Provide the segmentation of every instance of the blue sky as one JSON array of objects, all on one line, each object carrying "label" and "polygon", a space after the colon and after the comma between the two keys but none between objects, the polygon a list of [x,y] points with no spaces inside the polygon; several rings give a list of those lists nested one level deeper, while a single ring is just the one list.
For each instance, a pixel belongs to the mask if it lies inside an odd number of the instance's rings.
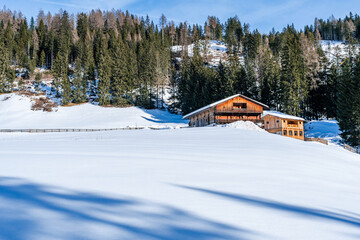
[{"label": "blue sky", "polygon": [[237,15],[242,22],[250,23],[251,29],[257,28],[263,33],[268,33],[273,27],[277,30],[280,30],[288,24],[294,23],[296,28],[303,28],[303,26],[314,23],[314,17],[327,18],[333,14],[336,18],[343,17],[351,11],[360,14],[360,0],[146,0],[42,0],[5,0],[1,2],[9,9],[20,11],[27,17],[36,16],[40,9],[45,11],[56,12],[61,8],[72,13],[77,13],[83,11],[87,12],[93,8],[99,8],[105,10],[117,9],[128,10],[132,13],[145,16],[147,14],[156,22],[163,12],[169,20],[173,20],[177,23],[186,20],[190,23],[196,23],[203,24],[208,15],[216,15],[223,23],[228,17]]}]

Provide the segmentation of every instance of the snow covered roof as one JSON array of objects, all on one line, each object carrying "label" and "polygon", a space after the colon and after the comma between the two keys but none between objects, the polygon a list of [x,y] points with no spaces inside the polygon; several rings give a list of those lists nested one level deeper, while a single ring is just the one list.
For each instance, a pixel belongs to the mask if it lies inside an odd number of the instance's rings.
[{"label": "snow covered roof", "polygon": [[270,108],[266,105],[262,103],[247,97],[241,94],[236,94],[232,96],[231,96],[213,103],[203,107],[184,116],[183,119],[189,118],[191,116],[199,113],[204,111],[208,109],[216,106],[222,103],[232,99],[236,97],[240,97],[245,98],[245,99],[255,103],[261,106],[266,109],[268,109]]},{"label": "snow covered roof", "polygon": [[296,120],[305,121],[305,119],[295,116],[286,114],[281,112],[275,111],[264,111],[262,117],[264,117],[268,115],[274,116],[277,117],[284,119],[289,119]]}]

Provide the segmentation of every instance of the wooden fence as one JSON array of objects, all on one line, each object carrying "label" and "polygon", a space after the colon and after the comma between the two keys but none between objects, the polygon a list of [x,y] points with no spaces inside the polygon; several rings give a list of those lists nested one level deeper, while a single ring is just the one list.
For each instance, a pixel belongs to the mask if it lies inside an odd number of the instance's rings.
[{"label": "wooden fence", "polygon": [[[318,138],[305,138],[305,141],[314,141],[322,143],[328,145],[328,141],[324,139]],[[345,150],[347,150],[351,152],[359,154],[360,153],[358,149],[357,151],[357,149],[350,146],[346,144],[343,145],[343,146]]]},{"label": "wooden fence", "polygon": [[40,133],[59,132],[91,132],[106,131],[110,131],[129,130],[137,130],[144,129],[144,127],[125,127],[123,128],[117,128],[97,129],[0,129],[0,132],[7,133],[17,132],[32,133]]},{"label": "wooden fence", "polygon": [[359,151],[357,149],[350,146],[346,144],[344,144],[344,149],[345,149],[354,153],[359,153]]},{"label": "wooden fence", "polygon": [[328,141],[324,139],[320,138],[308,138],[306,136],[304,140],[307,141],[313,141],[318,142],[323,144],[328,145]]}]

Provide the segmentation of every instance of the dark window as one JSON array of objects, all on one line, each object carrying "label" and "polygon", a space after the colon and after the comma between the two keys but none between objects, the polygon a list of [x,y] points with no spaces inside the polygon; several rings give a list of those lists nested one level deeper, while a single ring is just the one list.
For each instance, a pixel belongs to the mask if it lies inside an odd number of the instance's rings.
[{"label": "dark window", "polygon": [[289,130],[289,135],[292,136],[292,130]]},{"label": "dark window", "polygon": [[295,131],[294,132],[294,136],[297,136],[297,133],[299,132]]},{"label": "dark window", "polygon": [[234,108],[241,109],[246,109],[247,107],[247,103],[238,103],[234,102],[233,105]]},{"label": "dark window", "polygon": [[269,124],[269,121],[267,121],[267,124]]},{"label": "dark window", "polygon": [[283,135],[287,135],[287,131],[285,129],[283,132]]},{"label": "dark window", "polygon": [[286,121],[287,120],[283,120],[284,124]]},{"label": "dark window", "polygon": [[299,131],[299,136],[302,136],[302,131]]},{"label": "dark window", "polygon": [[288,124],[297,125],[297,121],[288,121]]},{"label": "dark window", "polygon": [[279,123],[279,120],[276,120],[277,123]]}]

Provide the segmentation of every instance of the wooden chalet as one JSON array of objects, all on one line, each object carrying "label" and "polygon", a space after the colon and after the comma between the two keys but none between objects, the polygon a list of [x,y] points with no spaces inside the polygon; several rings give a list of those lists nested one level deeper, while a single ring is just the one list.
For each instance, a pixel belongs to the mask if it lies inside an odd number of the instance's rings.
[{"label": "wooden chalet", "polygon": [[302,140],[304,140],[304,121],[306,121],[302,118],[274,111],[264,111],[262,118],[264,121],[264,126],[265,130],[271,133],[278,134],[284,136]]},{"label": "wooden chalet", "polygon": [[188,114],[183,117],[185,119],[190,119],[189,126],[193,127],[197,127],[204,126],[215,123],[218,124],[225,124],[241,120],[248,121],[252,121],[256,123],[263,123],[261,116],[264,109],[268,109],[270,108],[266,105],[240,94],[237,94],[229,97],[206,106]]}]

